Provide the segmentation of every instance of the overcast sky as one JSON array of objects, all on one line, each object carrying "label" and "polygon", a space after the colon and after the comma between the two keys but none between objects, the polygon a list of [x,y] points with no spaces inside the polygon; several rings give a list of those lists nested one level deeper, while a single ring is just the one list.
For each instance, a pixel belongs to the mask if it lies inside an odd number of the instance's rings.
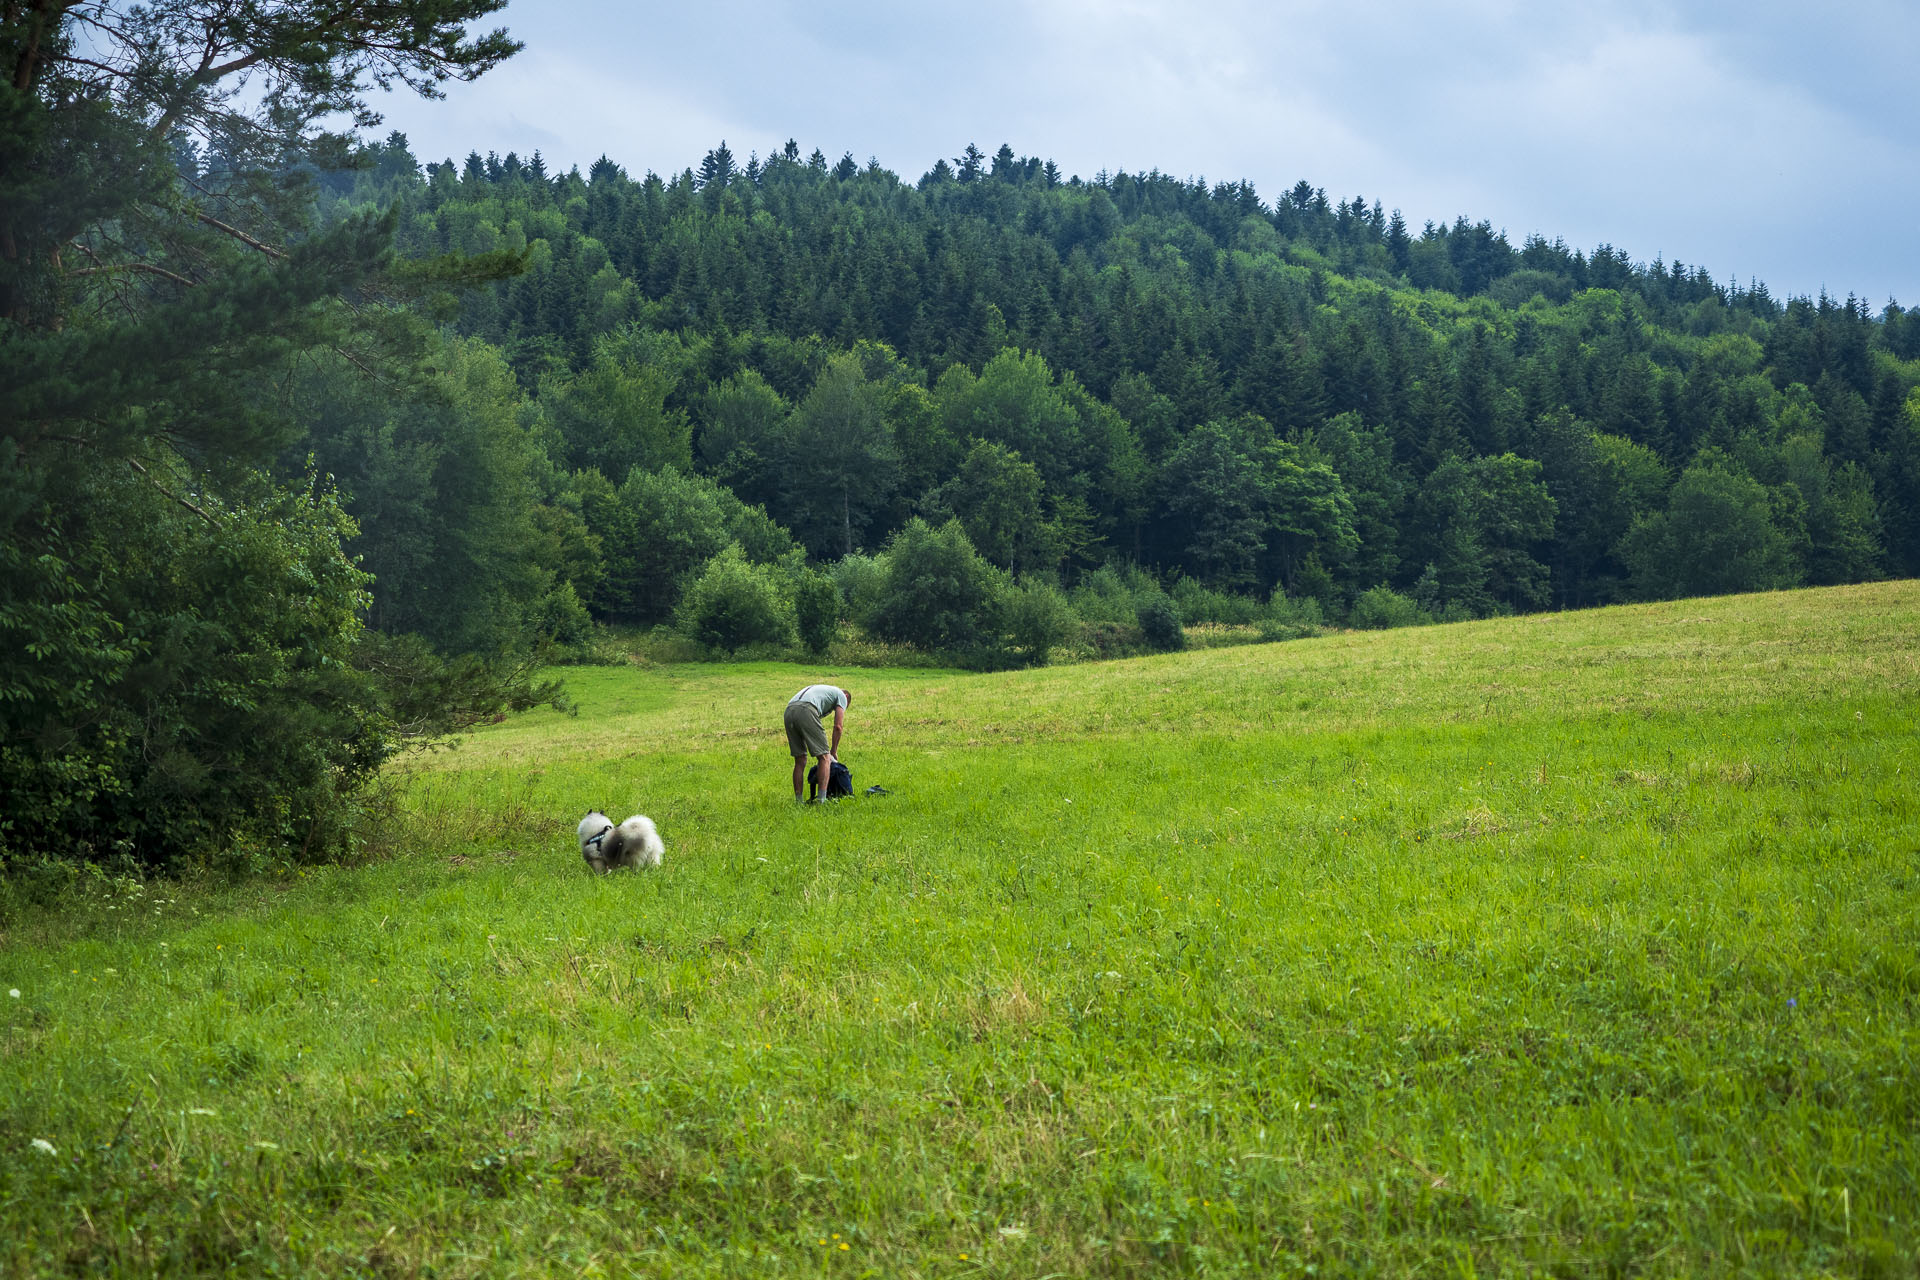
[{"label": "overcast sky", "polygon": [[910,182],[969,143],[1054,159],[1067,174],[1156,169],[1181,177],[1251,181],[1268,201],[1299,180],[1402,210],[1412,228],[1464,214],[1504,229],[1516,245],[1535,231],[1586,250],[1607,241],[1635,257],[1705,265],[1718,280],[1760,278],[1778,295],[1829,293],[1920,304],[1920,5],[1913,0],[1585,0],[1578,4],[1488,0],[983,0],[962,4],[867,0],[719,0],[672,6],[601,0],[514,0],[499,18],[526,50],[476,84],[452,86],[445,101],[388,100],[386,127],[404,130],[422,161],[537,148],[558,171],[606,154],[633,173],[680,171],[724,139],[742,161],[796,138],[802,149],[877,161]]}]

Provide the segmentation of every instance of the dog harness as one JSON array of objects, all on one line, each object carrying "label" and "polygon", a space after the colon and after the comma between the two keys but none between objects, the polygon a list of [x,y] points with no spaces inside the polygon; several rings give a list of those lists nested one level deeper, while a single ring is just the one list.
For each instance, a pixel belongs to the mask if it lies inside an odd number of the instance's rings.
[{"label": "dog harness", "polygon": [[585,844],[591,846],[598,846],[603,841],[605,837],[615,829],[613,824],[609,823],[601,832],[585,841]]}]

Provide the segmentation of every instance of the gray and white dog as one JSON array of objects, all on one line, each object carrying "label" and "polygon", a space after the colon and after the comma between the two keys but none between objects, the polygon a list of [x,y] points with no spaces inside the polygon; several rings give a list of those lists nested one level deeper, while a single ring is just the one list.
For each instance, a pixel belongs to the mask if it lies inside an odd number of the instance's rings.
[{"label": "gray and white dog", "polygon": [[590,870],[602,873],[621,867],[657,867],[661,863],[664,846],[652,821],[644,815],[635,815],[616,825],[603,813],[593,809],[579,823],[578,834],[582,856]]}]

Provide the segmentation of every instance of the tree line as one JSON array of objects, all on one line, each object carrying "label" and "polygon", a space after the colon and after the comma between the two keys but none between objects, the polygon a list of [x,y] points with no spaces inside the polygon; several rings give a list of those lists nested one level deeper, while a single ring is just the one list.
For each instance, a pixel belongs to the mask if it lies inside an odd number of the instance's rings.
[{"label": "tree line", "polygon": [[1877,315],[1855,297],[1775,300],[1762,285],[1718,284],[1702,266],[1638,264],[1608,245],[1587,254],[1534,235],[1518,246],[1483,222],[1408,226],[1366,199],[1334,200],[1303,182],[1268,204],[1247,183],[1191,184],[1156,173],[1065,177],[1049,162],[971,147],[910,183],[879,167],[786,149],[742,164],[723,143],[679,175],[632,178],[609,159],[559,175],[510,154],[420,166],[397,134],[367,150],[362,168],[321,179],[329,215],[397,208],[404,253],[524,253],[526,272],[462,298],[451,328],[503,360],[554,477],[544,500],[574,511],[616,571],[572,580],[590,615],[653,622],[671,613],[673,581],[632,568],[607,492],[668,467],[761,509],[818,564],[882,547],[912,519],[956,519],[982,557],[1011,575],[1070,586],[1093,568],[1128,565],[1236,594],[1311,598],[1336,620],[1383,586],[1444,617],[1920,573],[1915,387],[1920,384],[1920,319],[1890,301]]}]

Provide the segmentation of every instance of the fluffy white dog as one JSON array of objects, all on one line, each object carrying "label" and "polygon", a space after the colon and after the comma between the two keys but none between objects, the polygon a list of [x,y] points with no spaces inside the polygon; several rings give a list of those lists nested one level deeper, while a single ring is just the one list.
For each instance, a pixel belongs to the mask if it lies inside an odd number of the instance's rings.
[{"label": "fluffy white dog", "polygon": [[604,814],[595,810],[588,812],[579,824],[578,835],[582,857],[592,871],[603,873],[618,867],[657,867],[661,863],[664,846],[652,821],[644,815],[635,815],[616,825]]}]

